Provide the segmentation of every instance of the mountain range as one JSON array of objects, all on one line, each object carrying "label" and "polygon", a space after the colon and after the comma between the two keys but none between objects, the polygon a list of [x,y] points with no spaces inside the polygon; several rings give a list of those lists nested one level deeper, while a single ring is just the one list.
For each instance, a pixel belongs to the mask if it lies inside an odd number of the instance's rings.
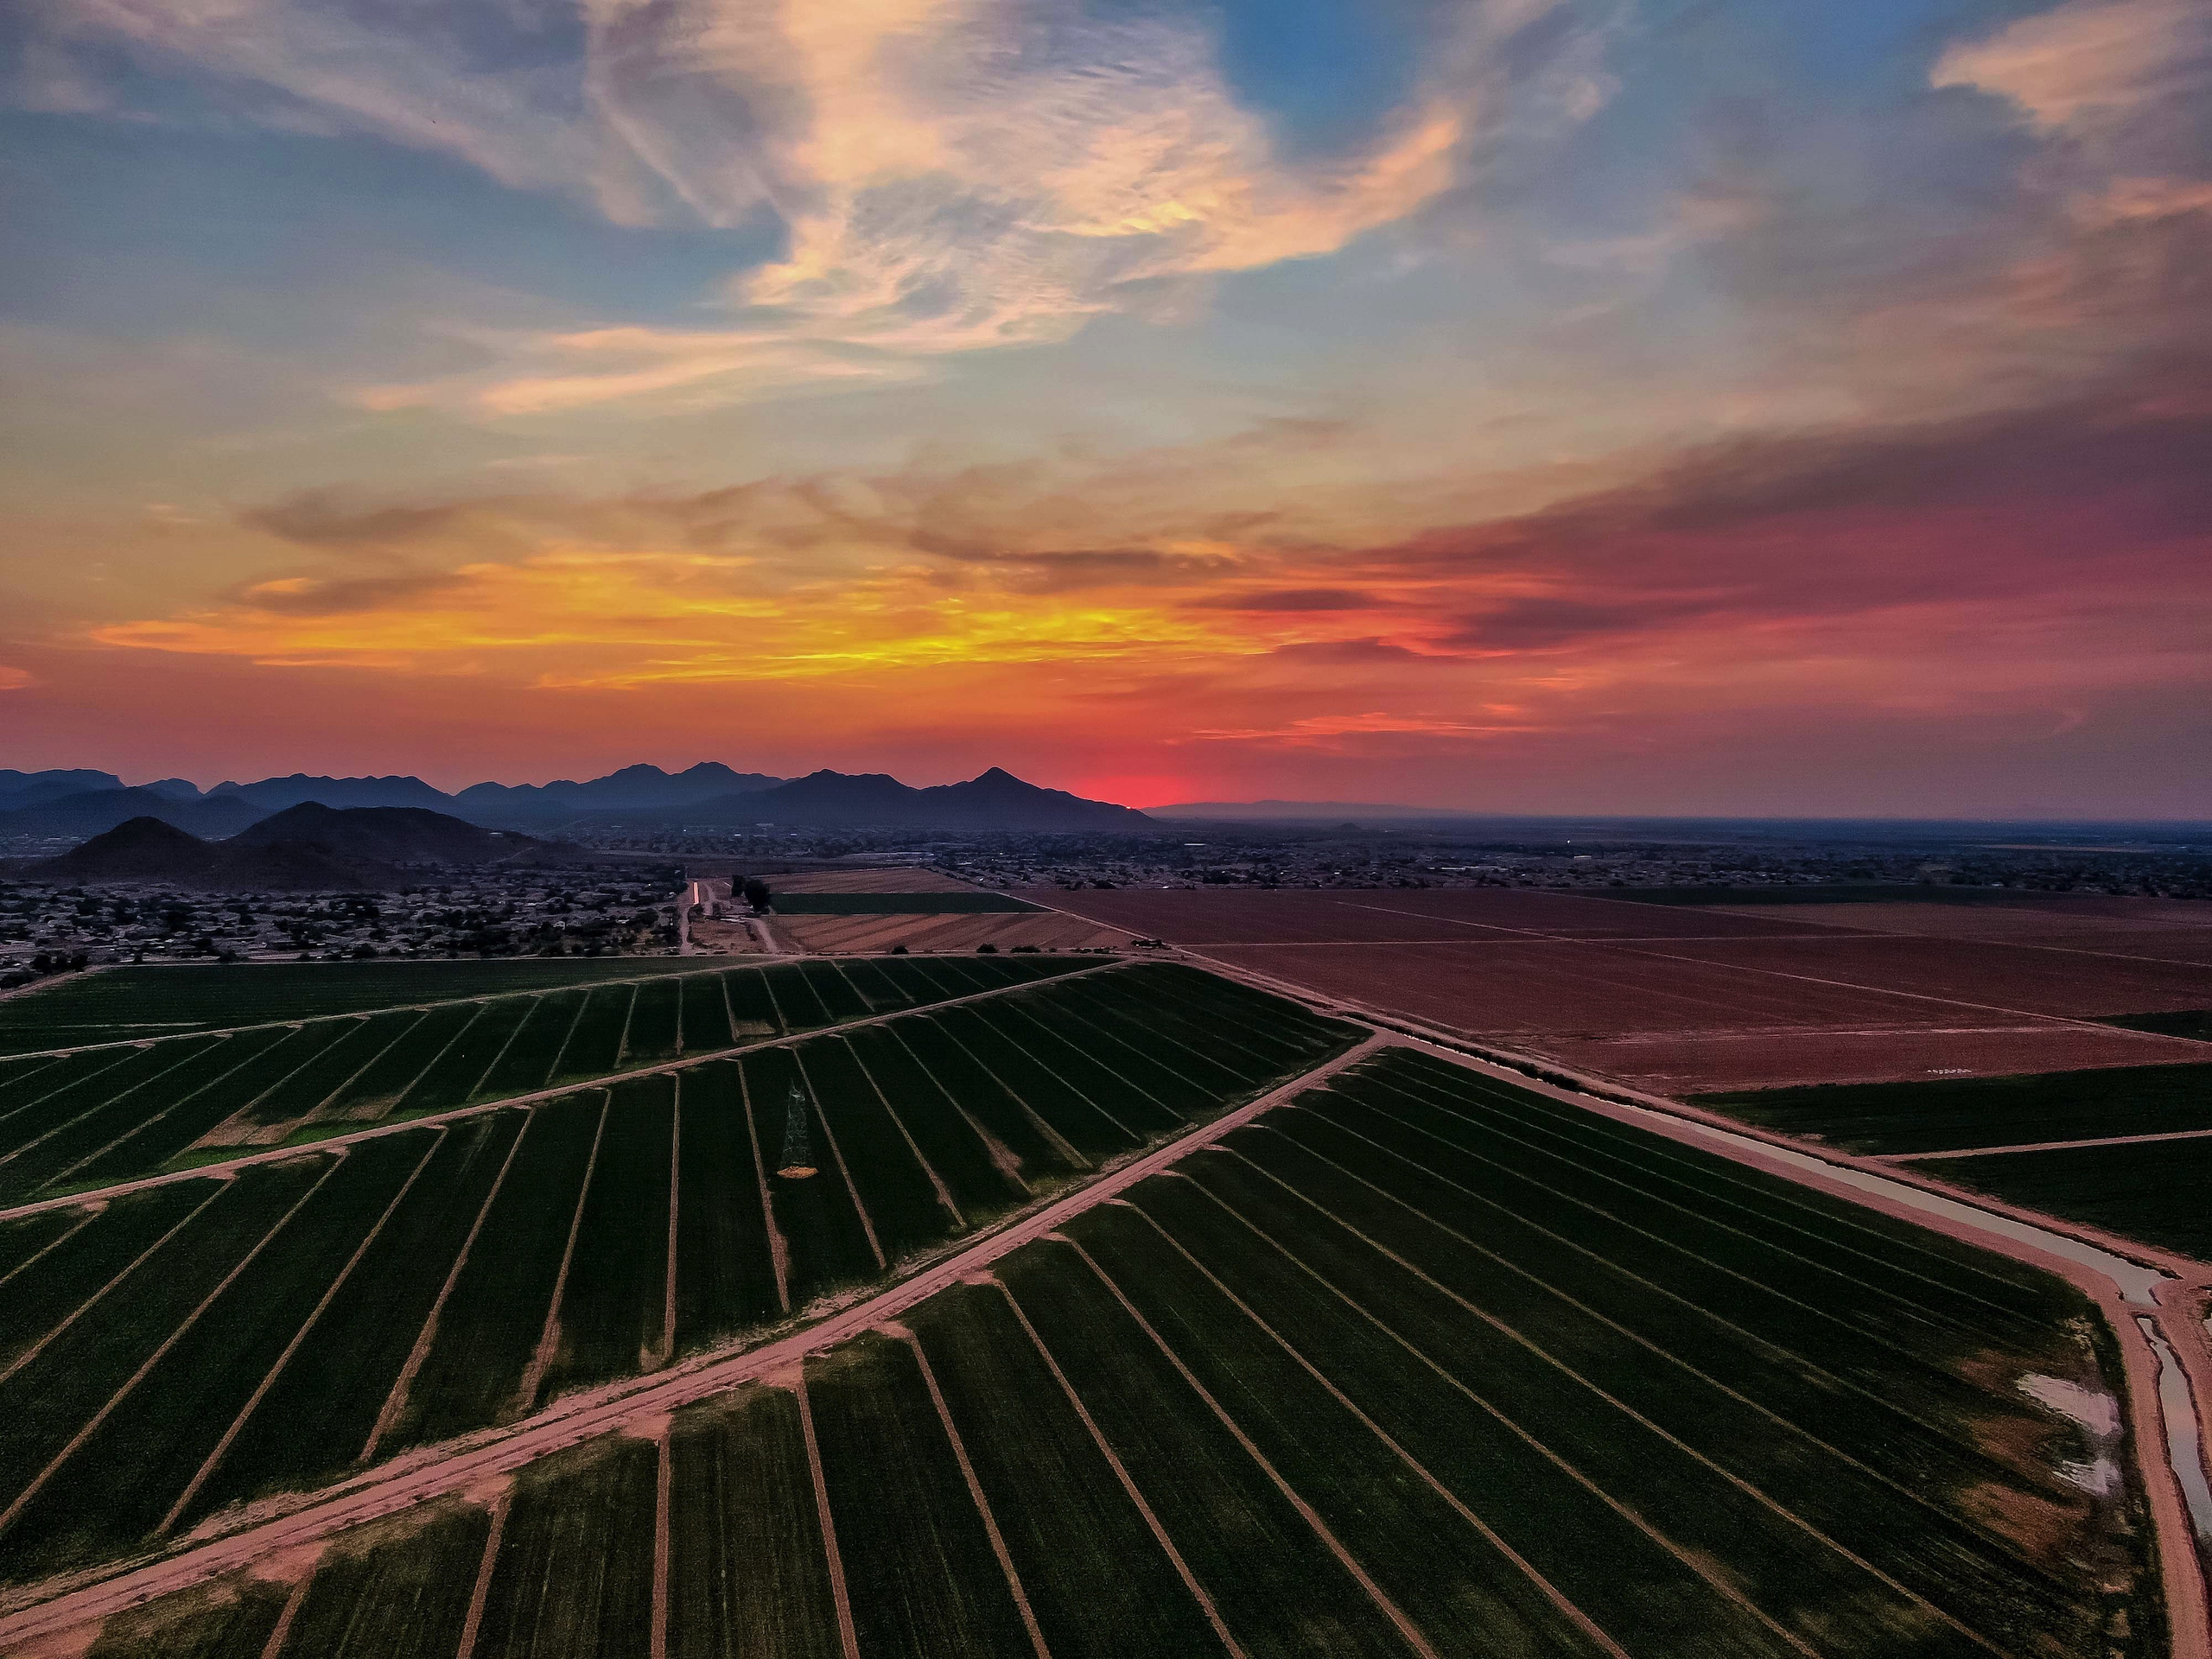
[{"label": "mountain range", "polygon": [[884,773],[846,774],[825,769],[791,780],[705,761],[677,773],[642,764],[583,782],[561,780],[542,785],[479,783],[450,795],[413,776],[340,778],[296,774],[251,783],[225,782],[203,793],[187,780],[171,779],[134,788],[112,773],[93,771],[0,772],[0,836],[93,836],[138,817],[150,817],[200,837],[227,837],[269,817],[308,803],[334,809],[405,808],[444,813],[486,828],[544,833],[595,826],[640,829],[683,824],[729,828],[764,823],[804,827],[1152,832],[1158,827],[1131,809],[1029,784],[995,766],[964,783],[917,789]]}]

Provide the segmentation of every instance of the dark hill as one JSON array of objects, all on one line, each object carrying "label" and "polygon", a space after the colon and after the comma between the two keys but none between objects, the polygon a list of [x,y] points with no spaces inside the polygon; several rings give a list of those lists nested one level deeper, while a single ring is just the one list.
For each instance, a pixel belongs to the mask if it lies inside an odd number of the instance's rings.
[{"label": "dark hill", "polygon": [[307,842],[283,841],[263,846],[240,846],[236,840],[210,843],[151,817],[133,818],[56,858],[30,866],[22,873],[29,880],[74,883],[155,883],[190,888],[246,891],[383,890],[398,885],[397,867],[377,860],[346,856]]},{"label": "dark hill", "polygon": [[31,867],[40,879],[99,881],[189,881],[209,872],[218,860],[213,846],[181,829],[151,817],[138,817],[100,834],[60,856]]},{"label": "dark hill", "polygon": [[276,813],[244,830],[225,845],[236,848],[270,848],[283,845],[314,845],[338,856],[397,863],[428,862],[464,865],[500,861],[537,845],[534,838],[509,832],[490,830],[446,814],[416,808],[378,807],[337,809],[309,801]]},{"label": "dark hill", "polygon": [[86,791],[0,813],[0,836],[91,836],[101,834],[136,817],[150,817],[199,836],[232,836],[265,816],[264,810],[238,797],[180,801],[146,788],[119,788]]}]

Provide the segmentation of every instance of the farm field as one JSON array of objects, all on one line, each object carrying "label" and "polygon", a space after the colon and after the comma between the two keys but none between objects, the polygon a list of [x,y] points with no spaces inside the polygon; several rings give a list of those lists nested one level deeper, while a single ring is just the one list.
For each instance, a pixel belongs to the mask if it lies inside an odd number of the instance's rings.
[{"label": "farm field", "polygon": [[395,1007],[534,991],[685,971],[686,963],[674,957],[605,957],[590,959],[321,963],[236,963],[216,966],[130,966],[99,969],[0,1001],[0,1054],[10,1054]]},{"label": "farm field", "polygon": [[2164,1065],[2013,1076],[1713,1094],[1693,1096],[1694,1102],[1761,1128],[1823,1141],[1850,1152],[1878,1155],[2212,1129],[2212,1072],[2195,1065]]},{"label": "farm field", "polygon": [[984,891],[969,883],[924,867],[903,866],[880,868],[840,870],[811,870],[769,874],[765,877],[774,893],[971,893]]},{"label": "farm field", "polygon": [[1166,939],[1209,960],[1666,1094],[1920,1078],[1932,1072],[1999,1073],[2207,1062],[2202,1044],[2157,1025],[2204,1007],[2205,969],[2158,949],[2197,952],[2211,933],[2202,907],[2161,901],[2021,900],[2017,906],[1885,900],[1859,903],[1665,903],[1518,889],[1229,892],[1124,890],[1033,895],[1086,917]]},{"label": "farm field", "polygon": [[895,961],[864,969],[811,962],[705,971],[434,1007],[336,1016],[216,1036],[175,1038],[0,1063],[0,1204],[28,1202],[181,1167],[596,1078],[628,1070],[1043,977],[1089,965],[1073,958],[1024,957],[952,965]]},{"label": "farm field", "polygon": [[[486,1586],[476,1651],[741,1655],[1351,1656],[1817,1656],[1821,1659],[2164,1653],[2164,1614],[2133,1478],[2099,1498],[2061,1472],[2113,1450],[2021,1392],[2029,1376],[2110,1389],[2082,1299],[2039,1272],[1439,1059],[1402,1050],[1367,1061],[859,1336],[781,1371],[531,1466],[507,1487],[433,1505],[422,1525],[338,1540],[324,1554],[118,1616],[92,1653],[197,1654],[271,1635],[284,1605],[298,1607],[278,1659],[321,1659],[353,1611],[396,1651],[451,1653],[452,1609]],[[378,1584],[422,1588],[372,1605]]]},{"label": "farm field", "polygon": [[[1359,1030],[1191,968],[1160,963],[1021,985],[1050,963],[802,963],[768,976],[779,1006],[853,1012],[926,979],[938,997],[1014,983],[1004,995],[456,1117],[246,1166],[232,1179],[189,1178],[0,1223],[0,1327],[14,1350],[0,1363],[0,1411],[16,1427],[0,1452],[0,1578],[19,1582],[78,1563],[125,1555],[181,1535],[229,1504],[321,1483],[407,1449],[529,1415],[563,1393],[656,1370],[675,1357],[758,1337],[834,1294],[867,1288],[1032,1201],[1300,1075],[1359,1039]],[[776,1174],[790,1151],[795,1084],[804,1179]]]},{"label": "farm field", "polygon": [[1911,1166],[1936,1178],[2006,1202],[2212,1263],[2212,1211],[2204,1196],[2212,1190],[2212,1138],[1993,1154],[1971,1158],[1915,1160]]}]

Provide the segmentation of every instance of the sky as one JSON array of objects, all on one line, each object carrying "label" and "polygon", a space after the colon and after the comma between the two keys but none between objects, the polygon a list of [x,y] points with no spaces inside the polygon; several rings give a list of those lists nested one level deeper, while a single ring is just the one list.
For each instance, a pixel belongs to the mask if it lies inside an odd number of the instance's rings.
[{"label": "sky", "polygon": [[828,766],[938,784],[988,767],[1135,805],[1271,797],[1515,811],[2212,819],[2212,0],[41,0],[0,25],[0,766],[100,766],[130,779],[406,772],[447,787],[714,760],[784,776]]}]

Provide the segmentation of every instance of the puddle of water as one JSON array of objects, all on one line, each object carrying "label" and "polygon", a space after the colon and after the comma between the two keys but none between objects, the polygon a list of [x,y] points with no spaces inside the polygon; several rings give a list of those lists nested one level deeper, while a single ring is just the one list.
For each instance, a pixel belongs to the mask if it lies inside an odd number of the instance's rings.
[{"label": "puddle of water", "polygon": [[2101,1457],[2089,1463],[2069,1462],[2062,1463],[2059,1469],[2060,1477],[2082,1490],[2096,1497],[2109,1497],[2118,1490],[2120,1483],[2120,1471],[2118,1465],[2109,1459]]},{"label": "puddle of water", "polygon": [[2152,1320],[2138,1315],[2137,1322],[2159,1360],[2158,1391],[2166,1430],[2169,1459],[2181,1488],[2198,1538],[2212,1541],[2212,1482],[2208,1482],[2202,1459],[2197,1421],[2188,1382],[2172,1350]]},{"label": "puddle of water", "polygon": [[2098,1440],[2108,1439],[2117,1433],[2120,1420],[2118,1402],[2112,1395],[2058,1378],[2040,1375],[2029,1375],[2020,1379],[2019,1390],[2048,1408],[2070,1420]]}]

